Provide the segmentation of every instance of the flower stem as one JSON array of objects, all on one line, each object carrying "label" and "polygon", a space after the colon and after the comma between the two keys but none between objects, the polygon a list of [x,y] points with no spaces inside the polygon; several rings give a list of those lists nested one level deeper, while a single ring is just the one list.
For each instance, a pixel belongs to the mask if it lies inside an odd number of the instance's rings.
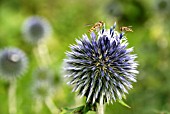
[{"label": "flower stem", "polygon": [[51,113],[52,114],[58,114],[59,113],[59,109],[56,107],[54,103],[50,97],[47,97],[45,100],[45,104],[46,104]]},{"label": "flower stem", "polygon": [[17,108],[16,105],[17,107],[16,98],[16,88],[17,84],[16,86],[16,80],[10,80],[9,83],[8,96],[8,100],[9,114],[17,114]]},{"label": "flower stem", "polygon": [[37,55],[37,59],[38,59],[40,63],[39,64],[39,65],[43,66],[41,65],[46,66],[47,66],[51,64],[51,59],[49,54],[48,47],[46,45],[45,43],[44,45],[43,41],[41,44],[40,42],[37,46],[37,48],[35,54]]},{"label": "flower stem", "polygon": [[97,109],[97,114],[104,114],[104,105],[102,104],[98,104]]},{"label": "flower stem", "polygon": [[36,114],[40,114],[42,109],[42,102],[36,99],[35,101],[35,105],[33,106],[33,110],[35,113]]}]

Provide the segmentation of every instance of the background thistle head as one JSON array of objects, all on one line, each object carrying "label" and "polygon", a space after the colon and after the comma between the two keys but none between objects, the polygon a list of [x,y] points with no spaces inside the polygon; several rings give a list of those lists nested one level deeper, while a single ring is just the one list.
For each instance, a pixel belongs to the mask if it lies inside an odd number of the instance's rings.
[{"label": "background thistle head", "polygon": [[55,91],[55,85],[56,87],[55,83],[56,85],[55,80],[55,76],[53,71],[46,67],[40,67],[36,69],[35,69],[33,73],[33,78],[32,89],[32,93],[34,96],[36,98],[40,100],[44,100],[47,97],[52,95]]},{"label": "background thistle head", "polygon": [[49,82],[50,83],[54,81],[54,72],[51,72],[53,71],[46,67],[40,67],[36,69],[35,70],[33,73],[33,77],[35,81],[45,82]]},{"label": "background thistle head", "polygon": [[17,48],[5,48],[1,50],[0,53],[0,76],[5,79],[14,79],[18,77],[24,73],[25,73],[26,70],[28,65],[28,61],[27,57],[23,51]]},{"label": "background thistle head", "polygon": [[25,40],[33,44],[36,44],[46,38],[50,35],[51,35],[52,30],[51,26],[47,20],[42,17],[36,16],[32,16],[28,18],[24,21],[23,25],[22,30]]}]

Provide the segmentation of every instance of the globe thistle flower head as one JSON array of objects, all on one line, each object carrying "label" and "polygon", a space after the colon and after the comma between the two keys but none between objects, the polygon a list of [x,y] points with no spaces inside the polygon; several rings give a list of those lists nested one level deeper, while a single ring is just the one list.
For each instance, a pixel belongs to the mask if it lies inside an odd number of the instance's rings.
[{"label": "globe thistle flower head", "polygon": [[45,38],[46,38],[50,35],[52,30],[50,25],[48,21],[45,19],[41,17],[37,16],[31,16],[33,17],[28,17],[30,18],[26,19],[23,25],[22,30],[24,37],[26,40],[27,41],[33,44],[36,44]]},{"label": "globe thistle flower head", "polygon": [[50,84],[46,82],[37,82],[33,84],[32,87],[32,91],[33,97],[41,101],[43,101],[46,97],[50,96],[53,92],[53,89],[52,89]]},{"label": "globe thistle flower head", "polygon": [[54,73],[49,68],[45,67],[40,67],[36,69],[35,70],[33,73],[33,80],[32,93],[35,98],[39,100],[42,100],[47,97],[51,95],[55,92],[55,88],[56,88],[54,81]]},{"label": "globe thistle flower head", "polygon": [[116,0],[113,1],[112,0],[109,4],[108,2],[108,6],[107,4],[105,8],[106,10],[109,15],[121,18],[123,16],[123,12],[124,8],[122,3],[120,1]]},{"label": "globe thistle flower head", "polygon": [[105,26],[99,31],[91,33],[89,38],[86,34],[82,36],[82,38],[76,40],[77,44],[70,46],[71,51],[67,52],[67,57],[65,60],[65,66],[66,76],[71,80],[67,83],[74,86],[73,91],[78,92],[81,97],[84,96],[86,97],[86,102],[94,104],[97,103],[103,104],[112,102],[117,100],[121,100],[132,86],[132,82],[136,82],[136,75],[138,72],[136,69],[138,65],[135,59],[138,57],[134,54],[130,54],[133,52],[133,48],[127,48],[128,42],[123,32],[121,33],[115,30],[116,26],[116,22],[110,29],[106,29]]},{"label": "globe thistle flower head", "polygon": [[37,68],[33,73],[33,77],[35,81],[46,82],[48,82],[52,84],[54,79],[53,80],[54,76],[54,73],[49,69],[45,67],[39,67],[41,68]]},{"label": "globe thistle flower head", "polygon": [[27,58],[24,52],[17,48],[6,48],[0,51],[0,76],[3,78],[8,80],[9,79],[14,79],[19,76],[23,74],[26,71],[28,62]]},{"label": "globe thistle flower head", "polygon": [[[161,15],[159,14],[164,15],[170,15],[170,11],[169,13],[170,9],[170,1],[168,0],[156,0],[158,1],[153,1],[154,12],[156,12],[156,14],[158,14]],[[157,11],[155,11],[155,10],[156,10]]]}]

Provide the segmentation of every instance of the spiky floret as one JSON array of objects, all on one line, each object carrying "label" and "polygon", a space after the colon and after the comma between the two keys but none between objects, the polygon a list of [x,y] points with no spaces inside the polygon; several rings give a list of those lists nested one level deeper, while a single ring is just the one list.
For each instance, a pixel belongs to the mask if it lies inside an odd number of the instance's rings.
[{"label": "spiky floret", "polygon": [[27,41],[33,44],[37,44],[37,43],[45,38],[47,38],[51,33],[52,29],[48,21],[45,19],[41,17],[37,16],[32,16],[28,18],[24,21],[23,25],[22,30],[24,37],[26,40]]},{"label": "spiky floret", "polygon": [[26,70],[27,68],[28,60],[24,52],[21,50],[17,48],[4,48],[6,49],[2,49],[0,52],[0,76],[3,78],[8,80],[9,79],[14,79],[19,76],[23,74]]},{"label": "spiky floret", "polygon": [[138,56],[130,53],[133,51],[133,48],[127,48],[128,44],[127,40],[123,33],[118,33],[120,32],[115,31],[116,23],[109,29],[102,28],[96,35],[93,31],[91,34],[89,39],[85,33],[80,40],[76,39],[77,45],[70,45],[71,51],[66,53],[67,55],[67,59],[65,59],[66,67],[65,65],[65,70],[67,74],[66,77],[70,78],[69,84],[74,85],[73,91],[78,91],[79,95],[86,97],[86,102],[94,104],[97,103],[103,104],[118,100],[121,100],[124,95],[129,92],[127,91],[132,88],[132,82],[136,82],[136,75],[138,72],[136,69],[138,65],[135,59]]}]

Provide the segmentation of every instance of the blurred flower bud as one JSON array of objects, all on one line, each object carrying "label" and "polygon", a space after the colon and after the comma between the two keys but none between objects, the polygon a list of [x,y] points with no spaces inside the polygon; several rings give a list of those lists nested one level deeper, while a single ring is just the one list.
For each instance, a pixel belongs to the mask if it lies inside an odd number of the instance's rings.
[{"label": "blurred flower bud", "polygon": [[26,70],[28,62],[27,58],[24,52],[17,48],[6,48],[0,51],[0,76],[1,76],[5,79],[13,79],[23,74]]},{"label": "blurred flower bud", "polygon": [[23,24],[22,30],[24,37],[26,40],[27,41],[33,44],[37,44],[40,41],[46,38],[50,35],[51,35],[52,29],[48,21],[45,19],[41,17],[36,16],[32,16],[32,17],[27,18]]}]

